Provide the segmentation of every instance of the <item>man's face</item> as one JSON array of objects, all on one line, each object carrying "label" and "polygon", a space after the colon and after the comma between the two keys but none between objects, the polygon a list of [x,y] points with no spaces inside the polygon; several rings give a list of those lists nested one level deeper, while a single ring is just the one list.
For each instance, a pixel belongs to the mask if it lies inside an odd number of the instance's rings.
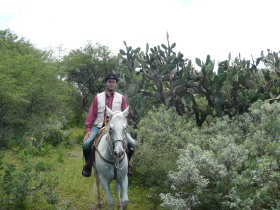
[{"label": "man's face", "polygon": [[109,91],[111,91],[115,90],[117,84],[115,79],[108,79],[106,83],[106,86]]}]

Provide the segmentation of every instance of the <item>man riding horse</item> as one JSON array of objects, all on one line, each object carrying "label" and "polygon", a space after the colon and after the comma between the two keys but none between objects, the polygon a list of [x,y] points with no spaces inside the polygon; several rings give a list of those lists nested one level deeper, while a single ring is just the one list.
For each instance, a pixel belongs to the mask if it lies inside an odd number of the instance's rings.
[{"label": "man riding horse", "polygon": [[[101,128],[105,126],[105,122],[108,117],[106,114],[106,104],[113,112],[118,111],[124,111],[128,106],[127,99],[122,95],[115,90],[118,82],[118,78],[116,74],[111,73],[106,76],[105,79],[106,90],[103,92],[96,95],[93,101],[89,112],[86,121],[86,134],[84,138],[83,145],[83,153],[86,163],[92,159],[91,155],[94,155],[91,148]],[[135,145],[135,141],[127,132],[128,148],[128,161],[130,161],[134,151]],[[90,164],[86,164],[83,168],[82,175],[86,177],[90,177],[92,172],[92,163]],[[129,163],[128,177],[132,175],[132,167]]]}]

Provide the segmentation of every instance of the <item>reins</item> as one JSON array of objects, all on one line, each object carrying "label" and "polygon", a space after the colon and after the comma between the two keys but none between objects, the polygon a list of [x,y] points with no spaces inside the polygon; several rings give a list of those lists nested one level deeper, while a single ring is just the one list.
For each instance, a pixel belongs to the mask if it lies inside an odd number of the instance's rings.
[{"label": "reins", "polygon": [[109,161],[103,157],[97,148],[96,149],[96,150],[103,161],[105,161],[105,162],[114,166],[114,180],[116,180],[117,176],[117,171],[118,169],[121,170],[119,167],[119,165],[124,159],[126,155],[126,154],[125,152],[121,160],[116,162],[113,162]]},{"label": "reins", "polygon": [[[105,162],[114,166],[114,180],[116,180],[117,176],[117,169],[122,170],[122,168],[119,168],[120,163],[123,161],[126,156],[126,152],[124,152],[123,157],[122,155],[121,159],[117,160],[116,162],[110,161],[104,158],[98,149],[96,145],[95,149],[103,161],[105,161]],[[119,141],[123,142],[125,150],[126,150],[127,144],[127,142],[123,140],[119,139],[112,141],[112,145],[116,144],[114,143],[118,141]],[[110,121],[111,120],[105,120],[105,126],[107,130],[108,125]],[[110,132],[107,131],[109,130],[105,131],[108,132],[106,137],[105,137],[108,144],[109,142],[107,140],[108,136],[111,137]],[[109,147],[109,149],[112,156],[113,154],[110,148],[110,144]],[[115,113],[112,117],[112,119],[114,115],[118,113]]]},{"label": "reins", "polygon": [[119,161],[115,162],[109,161],[103,157],[97,147],[95,149],[98,153],[102,160],[103,160],[107,163],[113,165],[115,165],[117,162],[120,163],[124,160],[125,154],[125,152],[123,156]]}]

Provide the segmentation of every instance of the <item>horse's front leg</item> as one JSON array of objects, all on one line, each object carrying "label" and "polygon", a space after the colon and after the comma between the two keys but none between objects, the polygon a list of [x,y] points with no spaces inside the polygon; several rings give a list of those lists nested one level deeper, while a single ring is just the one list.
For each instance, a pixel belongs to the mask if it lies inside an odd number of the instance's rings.
[{"label": "horse's front leg", "polygon": [[109,206],[109,210],[113,210],[114,208],[114,201],[112,195],[111,196],[110,184],[109,180],[105,178],[100,174],[99,173],[99,177],[102,184],[104,188],[106,194],[108,206]]},{"label": "horse's front leg", "polygon": [[103,206],[102,200],[100,192],[100,182],[99,175],[96,169],[95,170],[95,174],[96,184],[98,196],[98,205],[97,206],[98,208],[102,208]]},{"label": "horse's front leg", "polygon": [[127,206],[129,202],[128,195],[128,178],[126,174],[120,182],[119,182],[121,189],[122,193],[122,197],[121,202],[122,200],[121,204],[122,203],[123,210],[126,210]]},{"label": "horse's front leg", "polygon": [[116,184],[116,188],[118,199],[118,208],[119,210],[123,210],[122,205],[121,197],[120,193],[121,189],[120,185],[117,180]]}]

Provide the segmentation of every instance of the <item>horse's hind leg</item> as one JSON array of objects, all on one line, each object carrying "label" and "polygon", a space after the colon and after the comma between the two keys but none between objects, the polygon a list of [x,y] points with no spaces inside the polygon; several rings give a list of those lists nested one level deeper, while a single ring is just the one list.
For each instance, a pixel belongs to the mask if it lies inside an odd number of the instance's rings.
[{"label": "horse's hind leg", "polygon": [[100,181],[98,173],[96,169],[95,168],[95,173],[96,183],[97,189],[98,199],[98,203],[97,207],[100,208],[102,208],[103,207],[102,200],[100,192]]}]

